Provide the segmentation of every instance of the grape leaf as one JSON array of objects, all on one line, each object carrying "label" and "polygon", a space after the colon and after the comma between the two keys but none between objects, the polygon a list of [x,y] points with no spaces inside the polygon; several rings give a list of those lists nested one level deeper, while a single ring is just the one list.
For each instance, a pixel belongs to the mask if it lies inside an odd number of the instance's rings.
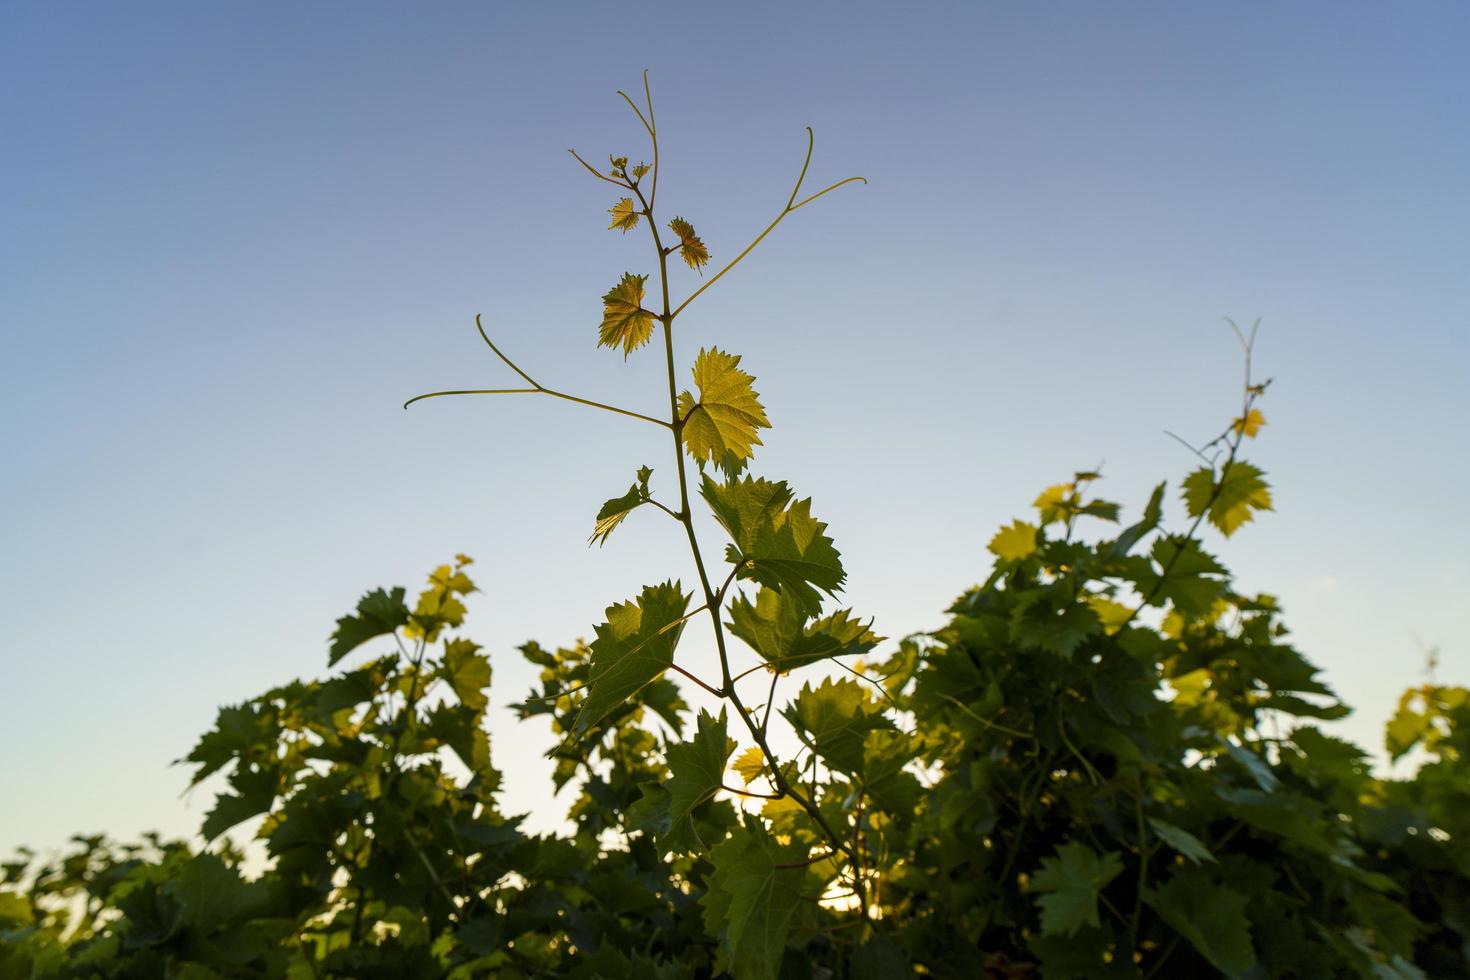
[{"label": "grape leaf", "polygon": [[1038,529],[1032,524],[1016,519],[1010,526],[1003,527],[993,536],[988,545],[989,550],[1003,560],[1012,561],[1020,561],[1037,551],[1037,537]]},{"label": "grape leaf", "polygon": [[669,667],[681,632],[689,596],[682,592],[677,582],[667,582],[660,585],[645,587],[638,599],[609,607],[606,611],[607,622],[595,628],[596,638],[591,645],[591,662],[587,683],[589,692],[576,723],[576,732],[581,734]]},{"label": "grape leaf", "polygon": [[405,601],[405,590],[399,586],[390,592],[380,589],[368,593],[358,602],[356,614],[340,618],[331,639],[328,666],[334,665],[344,656],[363,643],[378,636],[388,635],[409,622],[409,611]]},{"label": "grape leaf", "polygon": [[1198,838],[1181,828],[1161,820],[1149,818],[1148,823],[1163,841],[1179,853],[1197,865],[1203,862],[1216,862],[1214,856]]},{"label": "grape leaf", "polygon": [[625,495],[605,501],[597,514],[593,533],[589,538],[589,546],[593,543],[604,544],[607,538],[632,511],[650,499],[648,483],[652,470],[646,466],[639,469],[636,481]]},{"label": "grape leaf", "polygon": [[710,843],[700,839],[693,817],[694,810],[716,794],[723,783],[724,770],[736,743],[727,737],[726,715],[723,708],[717,720],[704,710],[699,713],[693,740],[669,745],[666,754],[669,776],[665,784],[669,792],[668,813],[668,828],[660,842],[667,847],[688,851],[706,849]]},{"label": "grape leaf", "polygon": [[613,207],[608,210],[612,220],[609,226],[609,230],[618,229],[625,233],[638,225],[640,213],[635,210],[633,199],[624,197],[617,201]]},{"label": "grape leaf", "polygon": [[723,465],[728,457],[741,464],[752,456],[754,446],[762,444],[757,429],[771,426],[752,384],[753,377],[738,368],[740,357],[715,349],[702,349],[697,356],[692,373],[700,393],[698,402],[687,390],[679,395],[679,405],[683,440],[691,456],[701,465],[707,461]]},{"label": "grape leaf", "polygon": [[802,848],[778,845],[760,825],[750,820],[709,852],[708,859],[713,868],[705,895],[700,901],[705,907],[703,918],[707,933],[719,942],[718,972],[728,971],[738,980],[776,980],[789,936],[802,905],[800,888],[804,873],[798,868],[782,868],[777,865],[801,863],[806,856]]},{"label": "grape leaf", "polygon": [[883,714],[883,704],[869,697],[865,688],[855,680],[843,678],[839,680],[826,679],[814,689],[807,683],[783,713],[806,743],[832,767],[850,774],[863,774],[865,761],[864,741],[870,732],[894,729],[893,722]]},{"label": "grape leaf", "polygon": [[1021,644],[1049,651],[1063,657],[1068,657],[1091,635],[1100,631],[1102,627],[1099,615],[1090,604],[1068,602],[1059,609],[1055,608],[1047,595],[1041,592],[1024,593],[1017,602],[1010,621],[1010,638]]},{"label": "grape leaf", "polygon": [[681,217],[675,217],[670,223],[669,227],[680,239],[680,254],[687,265],[698,272],[710,259],[708,249],[691,224]]},{"label": "grape leaf", "polygon": [[1253,972],[1256,962],[1246,913],[1248,897],[1212,881],[1204,872],[1191,869],[1174,875],[1167,883],[1145,896],[1145,901],[1177,932],[1187,940],[1208,960],[1228,977],[1241,977]]},{"label": "grape leaf", "polygon": [[792,492],[784,482],[773,482],[749,477],[718,484],[706,476],[700,490],[715,516],[733,539],[726,552],[727,560],[739,567],[738,578],[752,579],[787,596],[800,612],[813,615],[821,609],[819,589],[833,595],[840,590],[845,577],[838,552],[825,534],[826,525],[810,516],[810,498],[791,503]]},{"label": "grape leaf", "polygon": [[1103,888],[1124,869],[1119,853],[1111,851],[1099,856],[1085,845],[1070,842],[1059,846],[1055,857],[1042,858],[1041,867],[1031,876],[1031,888],[1040,893],[1037,903],[1041,910],[1042,934],[1049,936],[1074,934],[1084,926],[1099,927],[1098,898]]},{"label": "grape leaf", "polygon": [[1228,538],[1245,523],[1252,521],[1257,511],[1269,511],[1273,509],[1270,491],[1259,468],[1243,461],[1235,460],[1227,465],[1217,484],[1216,474],[1211,467],[1201,467],[1185,479],[1183,490],[1189,517],[1197,517],[1208,511],[1208,520]]},{"label": "grape leaf", "polygon": [[796,600],[763,586],[752,605],[744,596],[738,596],[730,605],[731,620],[728,624],[731,632],[745,642],[778,671],[784,672],[825,659],[843,655],[865,653],[882,640],[869,629],[871,622],[864,623],[851,616],[851,610],[842,610],[809,624],[807,615]]},{"label": "grape leaf", "polygon": [[758,746],[751,746],[737,757],[731,767],[742,777],[744,783],[748,785],[759,777],[765,766],[765,759],[764,754]]},{"label": "grape leaf", "polygon": [[488,658],[478,652],[482,648],[477,644],[466,639],[452,639],[445,643],[443,675],[461,702],[472,709],[479,710],[487,706],[488,698],[485,692],[491,681],[491,670]]},{"label": "grape leaf", "polygon": [[625,360],[630,353],[650,341],[654,327],[654,315],[641,307],[644,295],[647,276],[625,273],[619,283],[603,296],[604,312],[598,345],[613,348],[620,346],[625,350]]},{"label": "grape leaf", "polygon": [[1257,409],[1252,408],[1242,417],[1236,418],[1232,424],[1232,431],[1249,438],[1255,438],[1262,427],[1266,425],[1266,421],[1262,413]]}]

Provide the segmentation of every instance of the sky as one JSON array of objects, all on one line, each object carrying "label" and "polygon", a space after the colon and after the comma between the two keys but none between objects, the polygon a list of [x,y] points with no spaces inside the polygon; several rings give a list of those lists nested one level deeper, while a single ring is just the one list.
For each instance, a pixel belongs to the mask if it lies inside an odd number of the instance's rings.
[{"label": "sky", "polygon": [[[506,351],[543,383],[651,413],[666,406],[661,356],[596,349],[601,295],[625,272],[652,272],[646,237],[605,230],[613,196],[565,153],[648,155],[639,124],[615,93],[649,70],[662,141],[661,205],[692,220],[719,264],[741,250],[786,201],[814,126],[810,187],[866,176],[795,214],[679,319],[680,375],[707,344],[742,354],[773,422],[754,467],[808,495],[845,557],[848,602],[890,638],[939,627],[952,598],[990,572],[986,541],[1049,484],[1101,463],[1101,492],[1136,514],[1159,479],[1176,486],[1195,461],[1163,429],[1203,442],[1224,427],[1239,404],[1240,355],[1222,317],[1262,321],[1255,367],[1274,381],[1261,407],[1269,423],[1248,457],[1269,473],[1277,510],[1215,548],[1246,589],[1279,595],[1297,643],[1358,712],[1341,729],[1375,750],[1400,689],[1423,681],[1427,648],[1439,647],[1439,680],[1470,682],[1470,528],[1455,503],[1470,479],[1464,397],[1470,378],[1469,8],[1461,4],[878,4],[446,4],[4,4],[0,16],[0,592],[3,663],[0,848],[59,845],[71,831],[192,833],[211,802],[177,765],[218,709],[294,677],[323,675],[331,626],[368,588],[420,581],[457,551],[478,559],[468,632],[492,652],[497,706],[525,695],[534,675],[513,648],[589,637],[604,608],[672,575],[694,581],[676,526],[656,513],[635,513],[602,550],[585,546],[594,513],[646,463],[666,493],[673,463],[661,429],[543,397],[403,400],[426,390],[517,384],[473,333],[476,312]],[[549,814],[545,731],[497,707],[491,729],[508,809]],[[685,640],[692,663],[710,655],[693,629]],[[681,271],[675,297],[699,284]]]}]

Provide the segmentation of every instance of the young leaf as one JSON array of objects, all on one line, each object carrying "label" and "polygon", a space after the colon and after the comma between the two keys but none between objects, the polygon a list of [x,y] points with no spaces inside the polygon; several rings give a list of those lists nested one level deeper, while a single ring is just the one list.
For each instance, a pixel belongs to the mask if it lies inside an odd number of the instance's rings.
[{"label": "young leaf", "polygon": [[826,525],[810,516],[810,499],[791,502],[791,491],[785,483],[749,478],[718,484],[706,476],[700,490],[717,519],[730,535],[733,543],[727,547],[727,560],[740,567],[738,578],[752,579],[789,597],[801,613],[815,615],[821,608],[819,589],[835,596],[845,578],[839,554],[825,533]]},{"label": "young leaf", "polygon": [[715,349],[701,349],[692,370],[700,394],[698,402],[687,391],[680,394],[679,399],[683,439],[690,455],[698,462],[722,463],[728,455],[741,462],[751,457],[754,446],[762,444],[757,431],[771,425],[752,385],[753,377],[738,368],[740,357]]},{"label": "young leaf", "polygon": [[689,596],[682,592],[677,582],[667,582],[660,585],[645,587],[638,599],[609,607],[606,611],[607,622],[595,628],[596,637],[591,646],[591,663],[587,682],[589,691],[576,723],[576,730],[580,735],[670,666],[681,631]]},{"label": "young leaf", "polygon": [[776,980],[789,934],[800,909],[803,872],[798,868],[782,868],[777,865],[800,863],[806,856],[800,848],[779,846],[758,823],[750,822],[711,850],[707,858],[713,867],[703,903],[705,930],[719,942],[718,972],[728,971],[738,980]]},{"label": "young leaf", "polygon": [[615,528],[636,508],[649,500],[648,480],[652,470],[643,466],[638,472],[638,480],[625,495],[606,501],[598,512],[593,533],[589,539],[589,545],[595,542],[603,544]]},{"label": "young leaf", "polygon": [[670,222],[669,228],[680,238],[680,254],[687,265],[698,272],[709,260],[710,256],[705,244],[696,233],[692,225],[683,218],[677,217]]},{"label": "young leaf", "polygon": [[356,614],[340,618],[331,639],[328,666],[334,665],[344,656],[363,643],[378,636],[388,635],[409,622],[409,611],[405,601],[405,590],[400,586],[389,592],[379,589],[366,594],[358,604]]},{"label": "young leaf", "polygon": [[1236,459],[1227,466],[1217,485],[1215,471],[1208,467],[1202,467],[1191,474],[1184,482],[1184,496],[1190,517],[1197,517],[1208,509],[1208,520],[1228,538],[1245,523],[1253,520],[1255,512],[1272,510],[1272,497],[1260,469],[1248,463]]},{"label": "young leaf", "polygon": [[625,273],[619,283],[603,296],[604,312],[598,345],[612,348],[623,347],[626,356],[649,341],[654,330],[654,315],[641,307],[647,276]]},{"label": "young leaf", "polygon": [[1233,431],[1248,438],[1255,438],[1262,427],[1267,424],[1262,413],[1257,409],[1252,408],[1242,417],[1235,419],[1232,425]]},{"label": "young leaf", "polygon": [[1003,527],[993,536],[988,545],[989,550],[1003,560],[1012,561],[1022,560],[1035,552],[1037,548],[1037,528],[1033,525],[1016,519],[1010,526]]},{"label": "young leaf", "polygon": [[625,197],[616,202],[614,206],[609,210],[612,220],[609,226],[609,230],[618,229],[625,233],[638,225],[640,214],[635,208],[633,200]]},{"label": "young leaf", "polygon": [[1177,932],[1192,944],[1203,956],[1228,977],[1241,977],[1251,973],[1257,964],[1251,940],[1250,927],[1245,911],[1249,901],[1247,897],[1213,881],[1203,872],[1191,869],[1174,876],[1165,884],[1145,896],[1145,901]]},{"label": "young leaf", "polygon": [[1099,856],[1085,845],[1071,842],[1058,847],[1056,856],[1042,859],[1041,868],[1032,875],[1031,888],[1041,894],[1037,901],[1041,910],[1042,934],[1049,936],[1074,934],[1085,925],[1099,927],[1098,898],[1103,888],[1124,869],[1119,853],[1110,851]]},{"label": "young leaf", "polygon": [[748,644],[778,671],[784,672],[825,659],[844,655],[865,653],[882,640],[869,629],[871,623],[864,623],[851,616],[851,610],[843,610],[809,624],[808,617],[798,601],[773,590],[762,586],[753,605],[743,596],[738,596],[730,605],[731,620],[728,625],[732,633]]},{"label": "young leaf", "polygon": [[760,776],[765,766],[765,759],[763,751],[757,746],[751,746],[737,757],[731,767],[735,771],[741,776],[744,784],[748,785]]},{"label": "young leaf", "polygon": [[488,658],[479,653],[480,646],[466,639],[453,639],[445,643],[443,675],[462,704],[474,710],[481,710],[487,706],[488,700],[485,690],[490,684],[491,670]]}]

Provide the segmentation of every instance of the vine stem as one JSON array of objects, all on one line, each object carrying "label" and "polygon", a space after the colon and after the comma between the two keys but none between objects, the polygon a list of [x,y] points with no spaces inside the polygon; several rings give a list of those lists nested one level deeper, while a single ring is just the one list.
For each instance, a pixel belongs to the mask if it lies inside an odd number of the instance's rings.
[{"label": "vine stem", "polygon": [[419,401],[437,397],[477,394],[543,394],[586,406],[630,417],[665,427],[670,427],[670,423],[662,419],[588,399],[547,387],[536,381],[501,351],[491,340],[483,327],[481,315],[476,314],[475,323],[482,339],[499,358],[526,381],[531,386],[527,388],[493,389],[463,389],[438,391],[422,394],[409,399],[403,405],[404,409]]},{"label": "vine stem", "polygon": [[805,159],[799,176],[787,203],[773,221],[743,250],[682,302],[670,315],[676,316],[705,291],[732,269],[790,214],[830,192],[848,183],[857,182],[867,183],[866,177],[850,177],[829,186],[797,202],[796,197],[800,190],[808,169],[814,146],[814,133],[809,125],[806,129],[809,140]]},{"label": "vine stem", "polygon": [[[672,308],[669,291],[668,256],[660,237],[651,202],[634,182],[630,187],[637,197],[649,226],[659,264],[662,311],[656,318],[660,321],[664,341],[670,420],[667,424],[672,434],[679,488],[680,510],[676,516],[683,525],[711,621],[721,672],[721,687],[714,693],[730,702],[769,764],[773,788],[779,794],[791,797],[806,811],[834,849],[855,860],[852,847],[832,829],[814,802],[793,788],[782,772],[779,760],[769,746],[763,730],[745,706],[733,682],[720,608],[728,582],[717,593],[711,584],[693,523],[683,442],[683,420],[679,412],[677,383],[673,349],[672,325],[676,317],[692,299],[693,295],[676,309]],[[700,293],[731,268],[789,213],[808,201],[804,201],[792,208],[791,203],[762,235],[694,294]],[[658,157],[656,129],[650,118],[646,119],[627,95],[620,92],[643,122],[654,146],[655,161]],[[808,199],[813,200],[826,190]]]}]

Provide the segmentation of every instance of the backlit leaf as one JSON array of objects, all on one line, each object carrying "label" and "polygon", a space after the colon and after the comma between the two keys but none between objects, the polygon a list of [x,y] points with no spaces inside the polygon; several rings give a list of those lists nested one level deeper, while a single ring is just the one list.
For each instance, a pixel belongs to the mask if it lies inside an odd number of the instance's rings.
[{"label": "backlit leaf", "polygon": [[1002,528],[993,536],[988,545],[989,550],[1003,560],[1012,561],[1019,561],[1034,553],[1037,548],[1037,528],[1033,525],[1016,519],[1011,525]]},{"label": "backlit leaf", "polygon": [[488,697],[485,691],[491,681],[491,670],[488,658],[479,653],[480,646],[466,639],[453,639],[445,643],[443,675],[461,702],[472,709],[479,710],[487,707]]},{"label": "backlit leaf", "polygon": [[591,645],[591,664],[588,676],[589,691],[576,724],[577,733],[583,733],[638,690],[669,668],[681,631],[689,597],[682,592],[677,582],[667,582],[660,585],[645,587],[638,599],[609,607],[606,611],[607,622],[595,628],[596,638]]},{"label": "backlit leaf", "polygon": [[744,827],[737,827],[732,835],[709,852],[708,859],[713,868],[703,903],[705,929],[719,943],[718,969],[728,970],[737,980],[776,980],[789,936],[800,911],[803,873],[799,868],[782,868],[777,865],[800,863],[805,856],[801,849],[778,845],[757,822]]},{"label": "backlit leaf", "polygon": [[1185,479],[1183,492],[1190,517],[1196,517],[1208,511],[1208,520],[1228,538],[1243,524],[1252,520],[1257,511],[1272,511],[1272,500],[1269,488],[1260,469],[1244,461],[1235,460],[1227,466],[1218,481],[1215,471],[1208,467],[1201,467]]},{"label": "backlit leaf", "polygon": [[710,257],[707,247],[696,233],[692,225],[683,218],[677,217],[670,222],[669,228],[680,238],[680,255],[688,266],[692,269],[698,270],[708,263]]},{"label": "backlit leaf", "polygon": [[666,845],[685,850],[704,849],[716,842],[701,840],[694,821],[694,810],[717,793],[722,784],[727,761],[737,744],[727,737],[726,715],[723,709],[717,719],[704,710],[698,714],[696,731],[692,741],[670,744],[666,753],[670,774],[665,784],[669,793],[669,826],[663,841]]},{"label": "backlit leaf", "polygon": [[1245,416],[1236,418],[1232,424],[1232,430],[1237,433],[1249,438],[1255,438],[1266,422],[1262,413],[1257,409],[1251,408]]},{"label": "backlit leaf", "polygon": [[640,216],[631,198],[624,197],[615,203],[609,211],[612,219],[608,230],[618,229],[625,233],[637,226]]},{"label": "backlit leaf", "polygon": [[409,611],[405,601],[405,590],[399,586],[390,592],[380,589],[367,593],[358,603],[356,614],[340,618],[331,639],[328,666],[334,665],[344,656],[363,643],[378,636],[389,634],[409,623]]},{"label": "backlit leaf", "polygon": [[764,754],[758,746],[751,746],[739,755],[730,767],[741,776],[744,783],[748,785],[759,777],[765,766],[765,759]]},{"label": "backlit leaf", "polygon": [[820,610],[821,598],[818,589],[832,595],[839,591],[845,578],[840,556],[825,532],[826,525],[810,516],[810,499],[792,502],[788,485],[749,477],[720,484],[706,477],[700,490],[717,519],[733,540],[727,548],[727,560],[739,567],[738,578],[754,580],[788,597],[802,613],[814,614]]},{"label": "backlit leaf", "polygon": [[647,343],[652,335],[654,327],[654,314],[642,308],[647,276],[625,273],[619,283],[603,296],[604,312],[598,345],[613,348],[622,347],[626,358],[631,352]]},{"label": "backlit leaf", "polygon": [[632,485],[625,495],[606,501],[597,514],[593,533],[589,539],[589,545],[594,542],[602,545],[615,528],[635,509],[649,500],[648,480],[652,470],[643,466],[638,472],[638,482]]},{"label": "backlit leaf", "polygon": [[872,624],[862,622],[852,616],[850,610],[843,610],[808,624],[808,616],[799,601],[763,586],[752,605],[744,596],[738,596],[730,605],[730,630],[779,671],[785,672],[821,660],[844,655],[865,653],[882,640],[868,628]]},{"label": "backlit leaf", "polygon": [[885,716],[882,703],[869,696],[867,689],[857,681],[845,678],[837,680],[826,679],[814,688],[806,684],[783,713],[808,745],[832,767],[851,774],[861,774],[864,770],[865,759],[864,742],[870,732],[893,729],[893,723]]},{"label": "backlit leaf", "polygon": [[683,440],[691,456],[698,462],[724,464],[727,456],[738,462],[750,459],[755,445],[761,445],[757,430],[771,425],[752,385],[753,377],[739,368],[740,357],[715,349],[702,349],[695,360],[693,374],[699,393],[698,401],[687,391],[679,396]]}]

